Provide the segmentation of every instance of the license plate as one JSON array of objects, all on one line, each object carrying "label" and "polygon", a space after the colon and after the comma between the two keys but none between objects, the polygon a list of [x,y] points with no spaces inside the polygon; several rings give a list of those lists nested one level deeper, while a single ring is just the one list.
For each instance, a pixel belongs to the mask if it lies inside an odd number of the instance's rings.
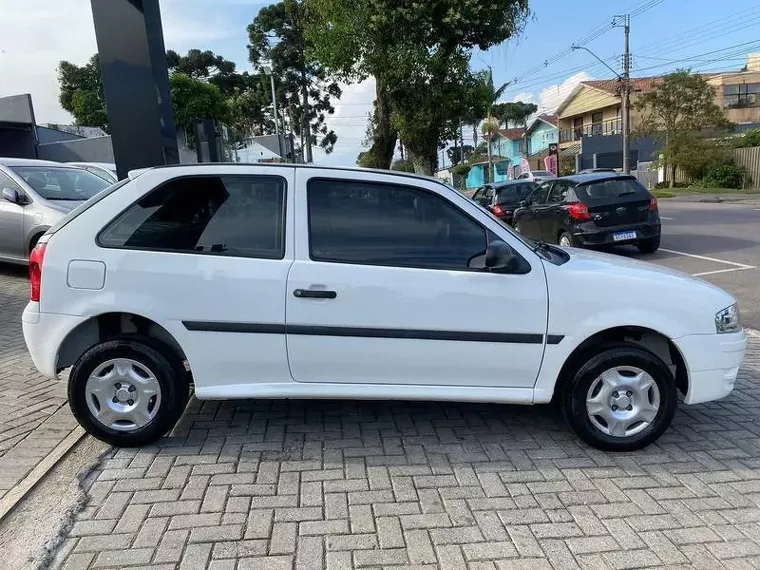
[{"label": "license plate", "polygon": [[635,231],[625,231],[623,232],[619,232],[613,233],[613,241],[617,242],[620,241],[625,241],[637,239],[637,235]]}]

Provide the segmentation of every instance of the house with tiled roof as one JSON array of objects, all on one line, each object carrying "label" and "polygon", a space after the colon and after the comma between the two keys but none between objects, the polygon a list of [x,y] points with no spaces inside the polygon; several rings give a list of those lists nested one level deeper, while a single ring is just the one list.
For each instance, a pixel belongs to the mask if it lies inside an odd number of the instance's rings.
[{"label": "house with tiled roof", "polygon": [[[580,159],[576,161],[578,168],[601,166],[620,168],[622,164],[622,83],[619,79],[581,81],[557,108],[560,149],[578,149]],[[760,127],[760,54],[749,54],[747,64],[742,71],[702,73],[703,78],[716,88],[715,103],[723,110],[728,120],[736,124],[738,131]],[[635,132],[640,122],[640,113],[635,107],[636,99],[642,94],[650,91],[662,80],[661,76],[651,77],[631,78],[631,131]],[[633,139],[631,143],[631,164],[634,169],[638,160],[647,161],[655,158],[660,144],[651,137],[647,139]]]}]

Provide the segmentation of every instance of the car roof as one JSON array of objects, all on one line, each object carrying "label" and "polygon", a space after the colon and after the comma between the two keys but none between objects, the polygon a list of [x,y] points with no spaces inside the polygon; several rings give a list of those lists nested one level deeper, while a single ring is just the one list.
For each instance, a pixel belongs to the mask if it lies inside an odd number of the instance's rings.
[{"label": "car roof", "polygon": [[620,179],[625,180],[635,179],[635,177],[631,175],[625,175],[614,172],[594,172],[592,173],[580,174],[561,177],[560,180],[568,180],[577,184],[587,184],[592,182],[608,180],[616,180]]},{"label": "car roof", "polygon": [[353,172],[374,173],[435,182],[452,190],[452,187],[446,184],[441,179],[431,176],[392,170],[388,170],[371,168],[346,166],[334,166],[310,164],[284,163],[269,163],[223,162],[210,162],[206,163],[201,163],[164,165],[135,169],[128,174],[130,178],[151,170],[160,169],[192,170],[206,167],[210,168],[222,166],[247,167],[256,166],[264,167],[291,168],[306,168],[330,171],[346,171]]},{"label": "car roof", "polygon": [[54,167],[73,168],[73,166],[59,162],[24,158],[14,158],[0,157],[0,165],[7,166],[45,166]]},{"label": "car roof", "polygon": [[493,187],[497,188],[514,185],[529,184],[536,184],[530,180],[524,179],[513,179],[511,180],[504,181],[488,184]]}]

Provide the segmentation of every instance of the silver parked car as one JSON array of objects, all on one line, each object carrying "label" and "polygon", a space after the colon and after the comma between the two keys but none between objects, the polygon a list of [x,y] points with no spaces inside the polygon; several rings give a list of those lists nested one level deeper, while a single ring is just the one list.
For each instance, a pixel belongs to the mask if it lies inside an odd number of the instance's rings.
[{"label": "silver parked car", "polygon": [[116,166],[114,163],[88,162],[69,162],[68,164],[81,167],[111,183],[114,183],[118,181]]},{"label": "silver parked car", "polygon": [[2,194],[0,201],[0,261],[16,263],[26,263],[30,252],[41,235],[71,209],[113,184],[81,168],[55,162],[28,159],[0,158],[0,190]]}]

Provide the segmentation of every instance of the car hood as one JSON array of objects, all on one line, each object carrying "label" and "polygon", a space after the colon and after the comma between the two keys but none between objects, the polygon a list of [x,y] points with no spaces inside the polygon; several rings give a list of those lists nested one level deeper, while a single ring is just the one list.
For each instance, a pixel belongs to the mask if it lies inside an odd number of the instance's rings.
[{"label": "car hood", "polygon": [[570,256],[570,260],[559,266],[544,262],[549,291],[552,328],[565,334],[576,328],[581,329],[585,326],[602,330],[610,326],[629,325],[643,326],[657,330],[674,338],[688,334],[715,333],[714,314],[736,302],[732,296],[715,285],[677,270],[622,256],[572,248],[563,248]]},{"label": "car hood", "polygon": [[49,207],[64,214],[69,212],[78,206],[85,202],[84,201],[54,200],[46,200]]}]

